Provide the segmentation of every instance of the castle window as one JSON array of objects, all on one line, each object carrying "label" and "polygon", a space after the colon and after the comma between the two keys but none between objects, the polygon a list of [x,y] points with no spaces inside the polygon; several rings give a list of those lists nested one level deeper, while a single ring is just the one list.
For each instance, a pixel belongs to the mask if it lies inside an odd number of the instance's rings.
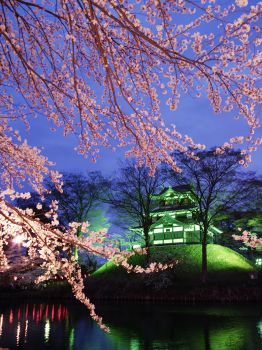
[{"label": "castle window", "polygon": [[160,233],[155,233],[154,236],[154,240],[163,240],[164,238],[164,233],[162,232],[158,232]]},{"label": "castle window", "polygon": [[183,238],[184,234],[183,235],[183,231],[177,231],[179,232],[174,232],[174,239],[179,239]]},{"label": "castle window", "polygon": [[165,232],[165,236],[164,234],[165,238],[166,239],[172,239],[173,237],[173,233],[171,232]]}]

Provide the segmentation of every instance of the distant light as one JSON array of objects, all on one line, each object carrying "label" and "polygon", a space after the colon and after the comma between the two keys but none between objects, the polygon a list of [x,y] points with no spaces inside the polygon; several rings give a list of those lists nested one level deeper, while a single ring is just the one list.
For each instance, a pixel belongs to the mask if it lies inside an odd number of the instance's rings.
[{"label": "distant light", "polygon": [[18,235],[13,239],[13,243],[17,244],[21,244],[24,240],[24,236],[22,235]]},{"label": "distant light", "polygon": [[255,265],[256,263],[256,265],[261,267],[262,265],[262,258],[257,258],[256,261]]}]

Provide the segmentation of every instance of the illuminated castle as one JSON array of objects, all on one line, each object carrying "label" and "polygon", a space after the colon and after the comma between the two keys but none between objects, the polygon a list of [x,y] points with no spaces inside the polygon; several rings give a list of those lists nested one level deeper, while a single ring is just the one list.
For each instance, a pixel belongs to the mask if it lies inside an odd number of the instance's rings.
[{"label": "illuminated castle", "polygon": [[[196,220],[197,206],[196,200],[193,195],[191,189],[188,185],[164,188],[160,193],[152,196],[152,199],[156,201],[157,204],[155,209],[151,213],[152,224],[149,233],[151,245],[176,244],[181,243],[201,243],[201,236],[200,227]],[[212,225],[208,232],[208,243],[212,243],[215,235],[223,232]],[[133,229],[142,233],[143,229],[141,228]]]}]

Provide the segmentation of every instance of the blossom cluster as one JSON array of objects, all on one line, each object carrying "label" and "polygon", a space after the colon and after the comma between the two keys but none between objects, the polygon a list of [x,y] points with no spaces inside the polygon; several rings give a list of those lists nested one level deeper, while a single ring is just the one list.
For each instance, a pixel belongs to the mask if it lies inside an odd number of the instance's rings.
[{"label": "blossom cluster", "polygon": [[[7,200],[8,196],[14,196],[14,191],[6,191],[7,193],[0,198],[0,223],[1,227],[0,238],[0,272],[8,271],[8,261],[5,254],[4,248],[11,244],[17,243],[21,244],[28,249],[28,256],[33,261],[38,258],[42,260],[42,264],[43,274],[37,278],[36,283],[40,283],[50,279],[57,275],[63,276],[69,283],[76,298],[84,304],[89,310],[92,317],[104,331],[109,331],[108,327],[103,324],[102,318],[97,315],[95,311],[95,307],[84,293],[84,280],[79,266],[72,252],[72,247],[76,247],[85,251],[112,261],[117,265],[123,266],[128,272],[141,273],[151,273],[173,267],[177,262],[168,264],[152,263],[147,267],[134,266],[127,261],[135,253],[134,251],[121,251],[108,239],[106,230],[102,230],[98,232],[88,232],[88,223],[80,223],[74,222],[69,225],[68,229],[62,231],[57,220],[57,211],[58,207],[56,202],[51,203],[50,210],[46,213],[50,219],[50,224],[44,224],[36,216],[32,209],[27,209],[23,210],[14,206]],[[77,232],[79,228],[86,234],[78,237]],[[22,197],[28,197],[28,194],[19,194],[18,192],[17,196]],[[144,254],[147,252],[143,249],[135,252]]]},{"label": "blossom cluster", "polygon": [[[1,44],[0,48],[1,92],[0,97],[4,128],[7,129],[10,121],[20,119],[29,127],[31,122],[28,116],[40,114],[52,121],[54,131],[62,126],[65,135],[74,134],[79,136],[78,153],[96,160],[100,147],[128,147],[127,156],[137,156],[139,162],[144,161],[153,173],[158,163],[165,160],[178,172],[177,166],[170,156],[170,152],[177,150],[186,152],[189,147],[199,149],[202,145],[167,128],[161,115],[161,101],[164,94],[171,114],[176,110],[184,93],[189,93],[196,96],[207,95],[215,113],[234,111],[236,118],[245,118],[250,131],[242,141],[243,147],[248,143],[249,153],[254,150],[252,146],[259,143],[253,134],[259,126],[256,107],[260,100],[261,93],[258,82],[261,75],[261,56],[257,46],[261,45],[258,22],[262,4],[249,5],[247,0],[237,0],[231,4],[214,1],[202,1],[200,6],[193,2],[179,1],[169,1],[159,2],[154,0],[136,1],[93,0],[85,1],[60,0],[53,4],[42,0],[38,2],[16,2],[16,6],[9,6],[3,1],[0,30]],[[31,157],[31,166],[28,170],[39,184],[41,174],[46,174],[48,162],[38,151],[25,143],[15,144],[13,139],[4,136],[8,130],[4,130],[1,143],[8,145],[9,151],[3,149],[4,160],[8,162],[9,154],[21,171],[20,182],[27,178],[27,167],[19,160]],[[18,94],[25,100],[24,105],[15,100]],[[3,176],[8,180],[8,169]]]},{"label": "blossom cluster", "polygon": [[238,241],[242,241],[246,246],[251,248],[256,249],[257,247],[262,245],[262,238],[257,236],[255,233],[252,233],[246,230],[244,230],[238,229],[241,231],[241,235],[232,235],[233,238]]}]

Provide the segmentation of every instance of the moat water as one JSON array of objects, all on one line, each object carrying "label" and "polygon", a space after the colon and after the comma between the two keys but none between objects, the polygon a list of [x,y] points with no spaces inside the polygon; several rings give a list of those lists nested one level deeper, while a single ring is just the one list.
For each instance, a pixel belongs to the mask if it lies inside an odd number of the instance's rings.
[{"label": "moat water", "polygon": [[88,311],[81,304],[66,301],[60,302],[16,301],[12,299],[0,302],[0,349],[22,349],[39,350],[43,349],[94,350],[262,350],[262,308],[259,304],[231,306],[196,306],[192,305],[182,306],[162,304],[97,304],[97,310],[111,330],[110,334],[105,334],[88,315]]}]

